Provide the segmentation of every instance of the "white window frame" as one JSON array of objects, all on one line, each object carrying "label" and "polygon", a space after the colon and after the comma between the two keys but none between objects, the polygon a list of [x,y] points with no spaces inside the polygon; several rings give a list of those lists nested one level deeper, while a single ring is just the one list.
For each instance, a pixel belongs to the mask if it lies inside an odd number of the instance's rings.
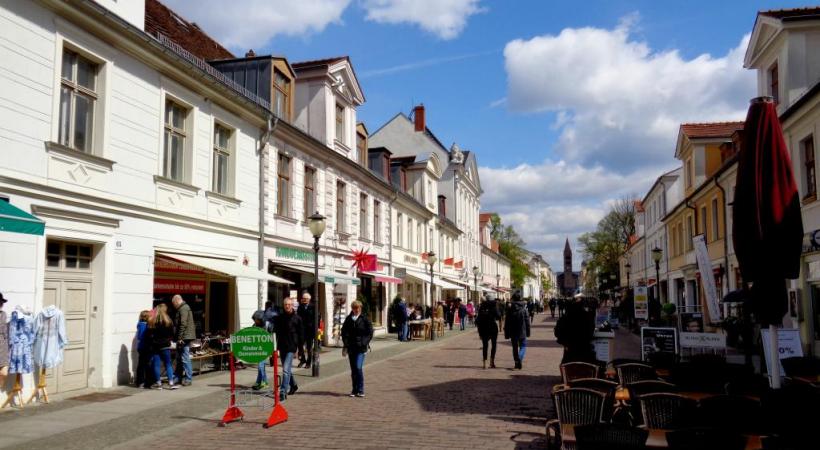
[{"label": "white window frame", "polygon": [[[190,184],[190,179],[192,171],[190,167],[191,159],[189,150],[192,146],[191,141],[193,137],[191,132],[192,128],[191,123],[193,115],[193,109],[185,103],[178,100],[174,97],[166,96],[163,102],[163,107],[161,117],[163,125],[161,153],[161,157],[162,176],[167,179],[182,183],[186,183]],[[182,139],[182,152],[180,164],[182,164],[181,173],[178,179],[170,173],[171,152],[169,150],[169,136],[180,136]],[[169,103],[177,106],[183,111],[184,115],[181,129],[172,125],[174,124],[168,122],[168,111]]]},{"label": "white window frame", "polygon": [[[212,187],[211,185],[212,192],[225,196],[234,196],[234,179],[236,130],[218,121],[214,121],[212,137]],[[224,187],[220,190],[219,182],[218,161],[220,156],[225,158],[225,174]],[[220,128],[228,134],[226,143],[226,147],[220,147],[217,141],[216,131]]]}]

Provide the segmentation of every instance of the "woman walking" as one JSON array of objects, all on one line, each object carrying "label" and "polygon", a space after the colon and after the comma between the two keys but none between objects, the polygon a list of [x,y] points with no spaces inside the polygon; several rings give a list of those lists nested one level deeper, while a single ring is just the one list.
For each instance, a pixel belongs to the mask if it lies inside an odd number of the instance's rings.
[{"label": "woman walking", "polygon": [[138,362],[136,370],[135,383],[135,387],[150,387],[150,359],[152,354],[150,350],[146,332],[148,328],[148,324],[150,319],[150,311],[144,310],[140,312],[139,319],[137,326],[137,333],[136,338],[137,342]]},{"label": "woman walking", "polygon": [[490,367],[495,368],[495,359],[497,343],[498,330],[498,322],[501,318],[496,301],[487,298],[480,304],[476,320],[476,325],[478,329],[478,333],[482,341],[483,368],[487,369],[488,343],[492,343],[490,358]]},{"label": "woman walking", "polygon": [[176,389],[180,386],[174,384],[174,370],[172,365],[170,353],[171,347],[171,342],[174,337],[174,329],[173,322],[167,312],[167,305],[163,303],[157,306],[156,313],[153,318],[149,321],[148,327],[148,331],[150,338],[152,357],[152,364],[154,375],[154,382],[151,386],[151,389],[162,389],[161,378],[161,374],[163,363],[165,367],[168,384],[170,389]]},{"label": "woman walking", "polygon": [[368,318],[362,315],[362,303],[358,301],[354,301],[351,305],[351,312],[347,317],[342,327],[342,337],[344,345],[343,354],[348,357],[351,371],[352,388],[350,397],[365,397],[364,386],[363,366],[366,353],[373,335],[373,328],[371,323]]}]

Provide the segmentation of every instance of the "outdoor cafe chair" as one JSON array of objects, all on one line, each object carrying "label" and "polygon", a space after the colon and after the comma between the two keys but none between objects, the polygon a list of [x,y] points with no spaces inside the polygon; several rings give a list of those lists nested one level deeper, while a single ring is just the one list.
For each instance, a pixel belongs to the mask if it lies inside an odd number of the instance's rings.
[{"label": "outdoor cafe chair", "polygon": [[598,378],[600,371],[600,367],[595,364],[584,362],[570,362],[559,365],[564,384],[568,384],[573,380],[583,378]]},{"label": "outdoor cafe chair", "polygon": [[651,429],[672,429],[685,428],[693,423],[696,411],[697,401],[688,398],[674,393],[654,393],[644,395],[638,398],[641,408],[643,421],[646,428]]},{"label": "outdoor cafe chair", "polygon": [[722,428],[722,424],[720,424],[721,428],[692,428],[670,431],[666,433],[666,439],[670,449],[681,450],[702,450],[709,449],[732,450],[745,450],[747,438],[743,435],[739,433],[726,430]]},{"label": "outdoor cafe chair", "polygon": [[579,426],[574,428],[576,443],[576,450],[641,450],[647,448],[646,443],[649,433],[647,430],[631,427],[624,427],[616,425],[603,423],[604,424],[596,424]]},{"label": "outdoor cafe chair", "polygon": [[607,394],[612,394],[618,386],[618,384],[612,381],[599,378],[579,378],[568,381],[568,387],[573,387],[590,389]]},{"label": "outdoor cafe chair", "polygon": [[[596,424],[601,422],[607,395],[591,389],[581,388],[567,388],[553,392],[553,398],[557,419],[548,420],[546,424],[547,447],[551,449],[550,444],[558,441],[561,435],[561,425],[583,425]],[[554,433],[554,437],[551,436],[551,429]]]},{"label": "outdoor cafe chair", "polygon": [[652,366],[640,363],[627,363],[616,367],[619,381],[621,385],[625,386],[637,381],[648,380],[657,380],[658,378],[656,371]]},{"label": "outdoor cafe chair", "polygon": [[640,380],[626,385],[625,387],[629,390],[630,398],[637,398],[642,395],[653,393],[674,393],[679,391],[679,388],[675,384],[660,380]]},{"label": "outdoor cafe chair", "polygon": [[716,395],[699,400],[697,419],[701,426],[713,426],[718,423],[724,430],[747,434],[762,434],[761,425],[762,408],[760,402],[749,397],[729,395]]}]

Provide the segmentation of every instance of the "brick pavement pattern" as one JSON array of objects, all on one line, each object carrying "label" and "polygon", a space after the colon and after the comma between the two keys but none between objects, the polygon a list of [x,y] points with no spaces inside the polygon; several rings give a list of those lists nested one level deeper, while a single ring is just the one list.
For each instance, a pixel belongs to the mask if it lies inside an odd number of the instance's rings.
[{"label": "brick pavement pattern", "polygon": [[216,426],[221,412],[201,415],[202,411],[190,411],[198,419],[116,446],[125,449],[181,443],[187,448],[226,448],[247,445],[252,447],[336,449],[430,448],[467,449],[516,449],[545,448],[544,425],[547,417],[554,417],[549,393],[553,384],[560,382],[559,367],[562,350],[553,337],[554,320],[542,315],[536,315],[523,370],[512,370],[511,347],[507,341],[500,340],[496,362],[499,368],[482,370],[480,341],[475,330],[364,367],[366,398],[349,398],[350,379],[347,373],[321,380],[302,389],[285,402],[290,420],[268,430],[261,427],[270,412],[251,408],[245,409],[246,419],[223,428]]}]

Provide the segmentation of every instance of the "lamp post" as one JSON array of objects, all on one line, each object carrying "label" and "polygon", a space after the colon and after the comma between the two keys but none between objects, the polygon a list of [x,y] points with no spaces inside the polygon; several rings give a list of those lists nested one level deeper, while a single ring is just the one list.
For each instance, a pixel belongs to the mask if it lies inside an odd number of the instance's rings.
[{"label": "lamp post", "polygon": [[660,286],[659,269],[659,265],[662,258],[662,248],[656,247],[651,250],[653,260],[655,264],[656,274],[656,278],[655,291],[659,302],[660,300]]},{"label": "lamp post", "polygon": [[625,266],[626,270],[627,282],[627,291],[630,287],[630,280],[631,264],[629,263],[628,262]]},{"label": "lamp post", "polygon": [[501,293],[500,288],[500,273],[497,273],[496,277],[497,283],[497,289],[496,289],[499,294]]},{"label": "lamp post", "polygon": [[[319,277],[318,260],[320,247],[319,240],[324,231],[326,226],[325,217],[317,211],[308,218],[309,222],[309,228],[314,238],[314,243],[313,247],[314,253],[314,281],[313,292],[314,314],[314,333],[318,334],[319,326]],[[320,372],[319,367],[319,343],[318,336],[314,338],[312,357],[312,377],[319,377]]]},{"label": "lamp post", "polygon": [[437,261],[437,257],[434,252],[430,251],[427,256],[430,267],[430,292],[431,314],[431,341],[435,339],[435,325],[433,322],[433,312],[436,307],[434,301],[434,266]]},{"label": "lamp post", "polygon": [[475,265],[472,269],[472,270],[474,277],[474,286],[476,294],[476,304],[480,301],[480,297],[477,286],[477,278],[479,274],[479,268]]}]

